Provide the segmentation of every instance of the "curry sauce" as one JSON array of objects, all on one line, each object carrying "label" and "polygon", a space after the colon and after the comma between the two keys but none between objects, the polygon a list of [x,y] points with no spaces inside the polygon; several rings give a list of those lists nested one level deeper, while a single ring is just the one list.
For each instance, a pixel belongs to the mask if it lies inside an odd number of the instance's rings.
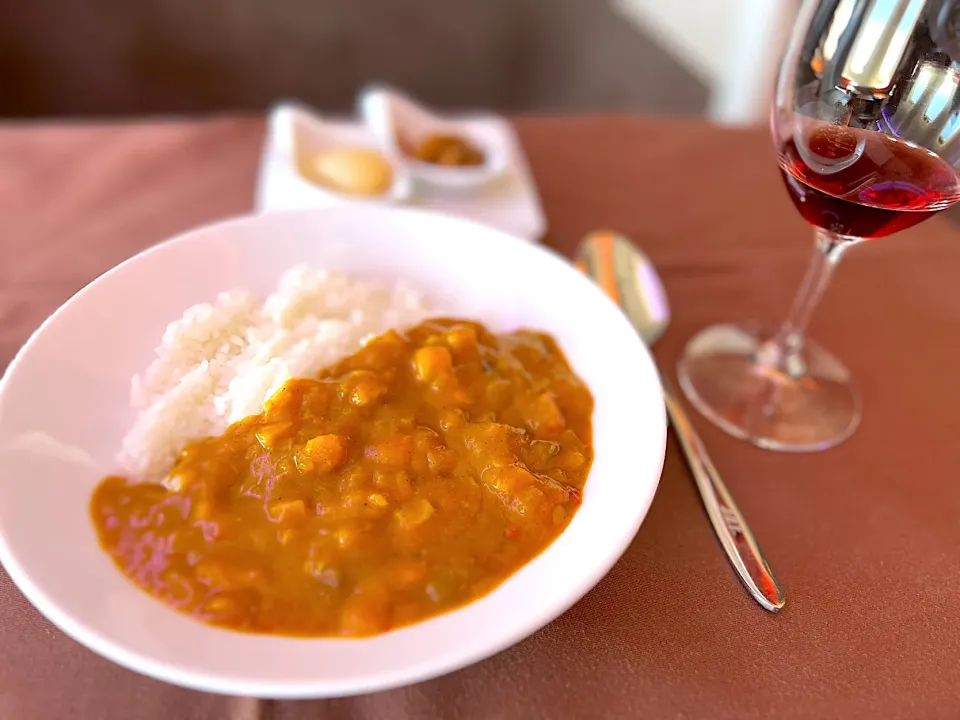
[{"label": "curry sauce", "polygon": [[245,631],[303,636],[368,636],[436,615],[483,596],[549,545],[565,528],[578,507],[592,460],[592,396],[549,335],[523,331],[496,336],[477,323],[437,319],[402,332],[389,331],[313,379],[290,380],[266,403],[262,413],[231,425],[224,434],[187,445],[172,470],[165,487],[110,476],[96,488],[90,510],[103,548],[138,586],[176,609],[213,624]]}]

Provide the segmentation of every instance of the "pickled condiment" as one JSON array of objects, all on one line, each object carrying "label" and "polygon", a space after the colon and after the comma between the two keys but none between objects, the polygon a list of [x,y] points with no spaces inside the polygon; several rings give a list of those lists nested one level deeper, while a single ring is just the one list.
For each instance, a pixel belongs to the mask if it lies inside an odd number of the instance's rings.
[{"label": "pickled condiment", "polygon": [[439,165],[455,167],[466,167],[482,165],[486,160],[482,151],[464,138],[454,135],[435,134],[427,137],[417,145],[415,145],[410,153],[414,158],[423,162]]}]

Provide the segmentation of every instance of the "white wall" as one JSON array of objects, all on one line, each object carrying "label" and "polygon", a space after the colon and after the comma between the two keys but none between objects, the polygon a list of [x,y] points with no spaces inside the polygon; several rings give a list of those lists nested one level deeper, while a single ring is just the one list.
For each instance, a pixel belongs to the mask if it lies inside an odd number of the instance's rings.
[{"label": "white wall", "polygon": [[725,59],[728,45],[726,28],[733,22],[724,18],[732,16],[731,9],[741,0],[613,0],[614,6],[627,18],[636,23],[648,32],[666,49],[683,61],[689,69],[705,82],[712,83],[718,67]]},{"label": "white wall", "polygon": [[623,16],[643,29],[711,88],[710,115],[716,121],[736,124],[763,122],[766,117],[781,47],[796,11],[797,0],[611,0],[613,5]]}]

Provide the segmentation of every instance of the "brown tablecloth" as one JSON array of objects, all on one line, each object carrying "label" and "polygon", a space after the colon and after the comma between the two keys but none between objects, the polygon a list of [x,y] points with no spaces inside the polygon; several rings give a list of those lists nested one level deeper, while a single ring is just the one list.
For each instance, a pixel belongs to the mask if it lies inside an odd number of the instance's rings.
[{"label": "brown tablecloth", "polygon": [[[786,589],[788,605],[778,617],[765,613],[747,597],[724,560],[678,450],[671,440],[661,485],[648,517],[627,553],[605,580],[573,609],[526,641],[474,667],[420,685],[359,698],[312,702],[267,702],[225,698],[174,688],[114,666],[67,638],[42,618],[0,572],[0,718],[7,720],[373,719],[442,718],[818,718],[957,718],[960,710],[960,454],[956,441],[960,400],[960,290],[960,231],[937,218],[902,235],[851,251],[811,331],[850,365],[865,395],[865,420],[855,436],[841,447],[815,455],[767,453],[728,438],[699,421],[707,443]],[[630,234],[658,264],[671,297],[676,320],[655,354],[670,371],[683,343],[697,328],[714,321],[755,317],[772,323],[785,311],[811,249],[810,232],[797,217],[782,188],[765,131],[726,131],[695,123],[600,117],[517,120],[549,218],[551,245],[568,252],[583,233],[602,225]],[[0,368],[54,307],[101,272],[156,240],[204,221],[249,210],[264,124],[256,118],[224,121],[0,128]]]}]

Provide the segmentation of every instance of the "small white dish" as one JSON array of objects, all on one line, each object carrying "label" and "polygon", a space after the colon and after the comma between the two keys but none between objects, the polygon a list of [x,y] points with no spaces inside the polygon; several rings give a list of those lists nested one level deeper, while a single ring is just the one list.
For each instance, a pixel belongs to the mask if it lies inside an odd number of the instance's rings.
[{"label": "small white dish", "polygon": [[[377,138],[370,130],[356,123],[326,120],[295,104],[283,104],[270,119],[271,159],[289,168],[291,172],[284,186],[273,186],[272,191],[290,193],[307,198],[313,207],[326,207],[344,203],[387,204],[402,203],[410,197],[412,190],[411,178],[403,166],[395,162],[384,153]],[[383,153],[393,170],[394,176],[390,189],[382,195],[364,196],[341,193],[311,178],[310,165],[312,159],[322,152],[346,147],[370,149]]]},{"label": "small white dish", "polygon": [[[365,124],[379,140],[381,146],[396,163],[404,167],[414,178],[438,187],[454,189],[475,188],[493,181],[503,173],[506,167],[506,151],[499,133],[488,131],[457,119],[437,115],[398,91],[382,86],[370,86],[360,93],[358,101],[360,114]],[[401,146],[403,140],[414,148],[430,135],[453,135],[463,137],[484,153],[484,164],[476,166],[452,167],[432,164],[410,157]]]},{"label": "small white dish", "polygon": [[[194,689],[238,695],[278,698],[329,697],[376,691],[437,676],[490,656],[527,636],[565,611],[603,577],[631,542],[655,494],[664,455],[666,421],[658,378],[652,359],[628,321],[600,289],[555,254],[482,225],[425,212],[352,204],[317,212],[271,213],[208,225],[154,247],[115,268],[78,293],[45,322],[20,351],[0,384],[0,562],[26,597],[59,628],[89,648],[137,672]],[[117,470],[113,459],[134,416],[128,403],[130,376],[146,367],[164,327],[187,307],[237,287],[267,293],[287,268],[300,263],[319,265],[382,281],[403,277],[454,313],[479,320],[500,331],[526,326],[551,333],[594,395],[594,461],[579,510],[564,533],[546,550],[490,594],[458,610],[415,625],[367,639],[302,639],[240,633],[208,626],[172,610],[133,586],[99,547],[88,509],[92,490],[102,477]]]}]

